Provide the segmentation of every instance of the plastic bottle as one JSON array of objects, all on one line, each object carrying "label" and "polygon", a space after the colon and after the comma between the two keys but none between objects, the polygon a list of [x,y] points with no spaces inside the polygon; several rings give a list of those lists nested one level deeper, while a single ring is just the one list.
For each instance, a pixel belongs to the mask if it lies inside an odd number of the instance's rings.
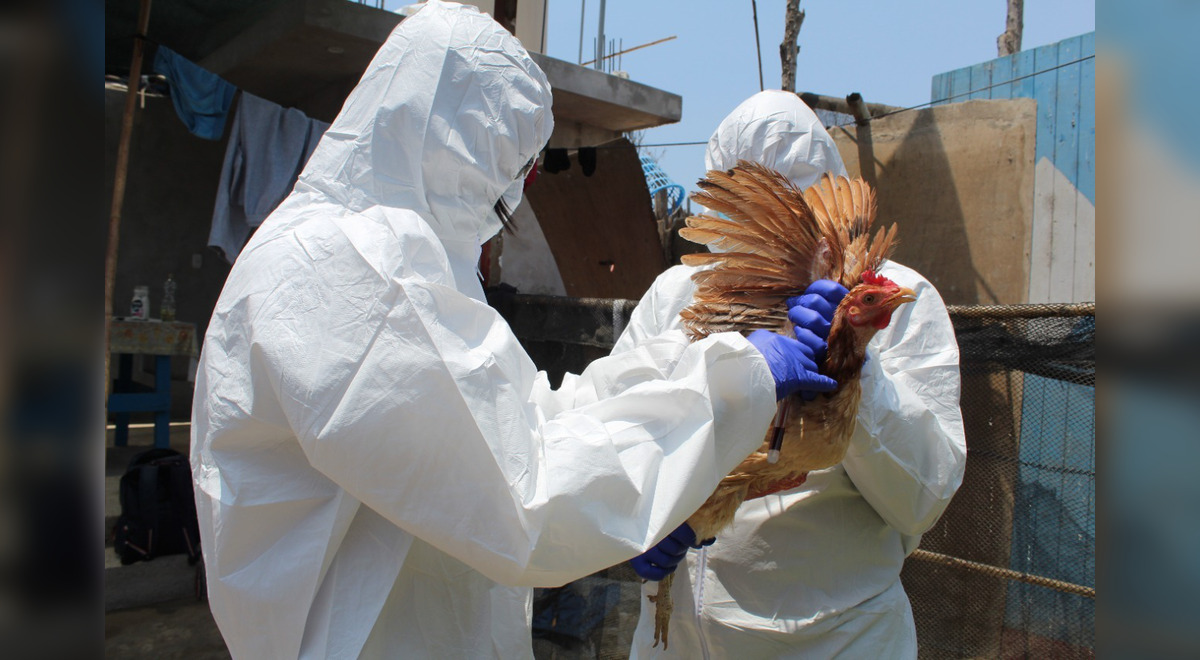
[{"label": "plastic bottle", "polygon": [[169,275],[163,285],[163,296],[160,311],[161,320],[165,322],[170,322],[175,320],[175,305],[176,301],[175,296],[177,285],[172,275]]},{"label": "plastic bottle", "polygon": [[131,302],[130,317],[133,320],[144,320],[148,319],[150,302],[149,297],[149,287],[144,285],[134,286],[134,294]]}]

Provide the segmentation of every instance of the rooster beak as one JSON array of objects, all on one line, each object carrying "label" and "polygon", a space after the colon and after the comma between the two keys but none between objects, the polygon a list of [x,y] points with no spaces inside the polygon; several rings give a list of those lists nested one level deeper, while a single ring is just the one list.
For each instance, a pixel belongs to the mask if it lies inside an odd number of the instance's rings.
[{"label": "rooster beak", "polygon": [[893,308],[905,303],[914,302],[917,297],[917,293],[906,287],[900,287],[890,298],[889,302]]}]

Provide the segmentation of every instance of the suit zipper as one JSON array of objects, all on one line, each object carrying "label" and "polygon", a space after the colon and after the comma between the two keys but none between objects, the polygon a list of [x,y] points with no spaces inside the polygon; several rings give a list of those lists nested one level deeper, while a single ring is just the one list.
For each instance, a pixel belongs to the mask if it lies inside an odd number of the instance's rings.
[{"label": "suit zipper", "polygon": [[710,656],[707,641],[706,631],[704,630],[702,613],[704,605],[704,586],[706,577],[707,547],[700,547],[699,552],[699,560],[697,564],[697,574],[694,584],[693,600],[694,604],[693,613],[695,617],[700,649],[704,660],[709,660]]}]

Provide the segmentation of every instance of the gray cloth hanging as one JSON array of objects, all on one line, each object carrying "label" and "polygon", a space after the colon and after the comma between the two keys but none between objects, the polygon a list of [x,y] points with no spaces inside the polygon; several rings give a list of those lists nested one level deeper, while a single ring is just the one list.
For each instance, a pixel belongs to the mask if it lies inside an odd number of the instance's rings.
[{"label": "gray cloth hanging", "polygon": [[292,190],[301,171],[329,124],[310,118],[298,109],[283,107],[243,91],[240,96],[228,144],[217,194],[208,245],[218,247],[232,264],[251,234]]}]

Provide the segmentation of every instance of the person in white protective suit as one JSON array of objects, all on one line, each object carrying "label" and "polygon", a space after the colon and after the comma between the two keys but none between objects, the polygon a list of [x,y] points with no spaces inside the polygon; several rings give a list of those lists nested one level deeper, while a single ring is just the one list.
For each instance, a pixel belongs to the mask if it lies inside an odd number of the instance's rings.
[{"label": "person in white protective suit", "polygon": [[617,357],[603,358],[553,391],[496,311],[487,306],[476,270],[481,244],[503,226],[496,203],[519,204],[524,174],[552,134],[551,93],[545,77],[513,36],[473,7],[431,1],[402,22],[385,42],[310,158],[294,190],[253,236],[234,264],[208,327],[195,386],[191,455],[210,605],[234,658],[429,658],[531,657],[531,586],[556,586],[628,559],[652,546],[696,510],[722,477],[757,446],[770,420],[779,386],[791,390],[822,378],[762,353],[753,342],[731,332],[694,344],[673,330]]},{"label": "person in white protective suit", "polygon": [[[806,482],[796,488],[743,503],[733,523],[709,546],[691,550],[676,573],[672,593],[674,604],[668,649],[653,648],[654,606],[644,599],[631,653],[635,657],[726,658],[914,658],[917,650],[912,611],[899,577],[903,562],[942,513],[961,482],[965,463],[965,442],[959,406],[958,349],[945,307],[934,287],[913,270],[889,260],[880,273],[918,293],[917,300],[898,309],[890,325],[872,339],[861,378],[863,393],[853,438],[842,464],[809,474]],[[782,172],[801,188],[814,184],[825,171],[847,174],[835,145],[815,114],[793,93],[767,90],[744,101],[721,123],[707,146],[706,167],[727,170],[740,159],[754,160]],[[612,353],[621,356],[654,335],[680,326],[678,314],[693,299],[692,267],[676,266],[663,273],[641,300]],[[644,592],[656,593],[657,583],[649,582]]]}]

